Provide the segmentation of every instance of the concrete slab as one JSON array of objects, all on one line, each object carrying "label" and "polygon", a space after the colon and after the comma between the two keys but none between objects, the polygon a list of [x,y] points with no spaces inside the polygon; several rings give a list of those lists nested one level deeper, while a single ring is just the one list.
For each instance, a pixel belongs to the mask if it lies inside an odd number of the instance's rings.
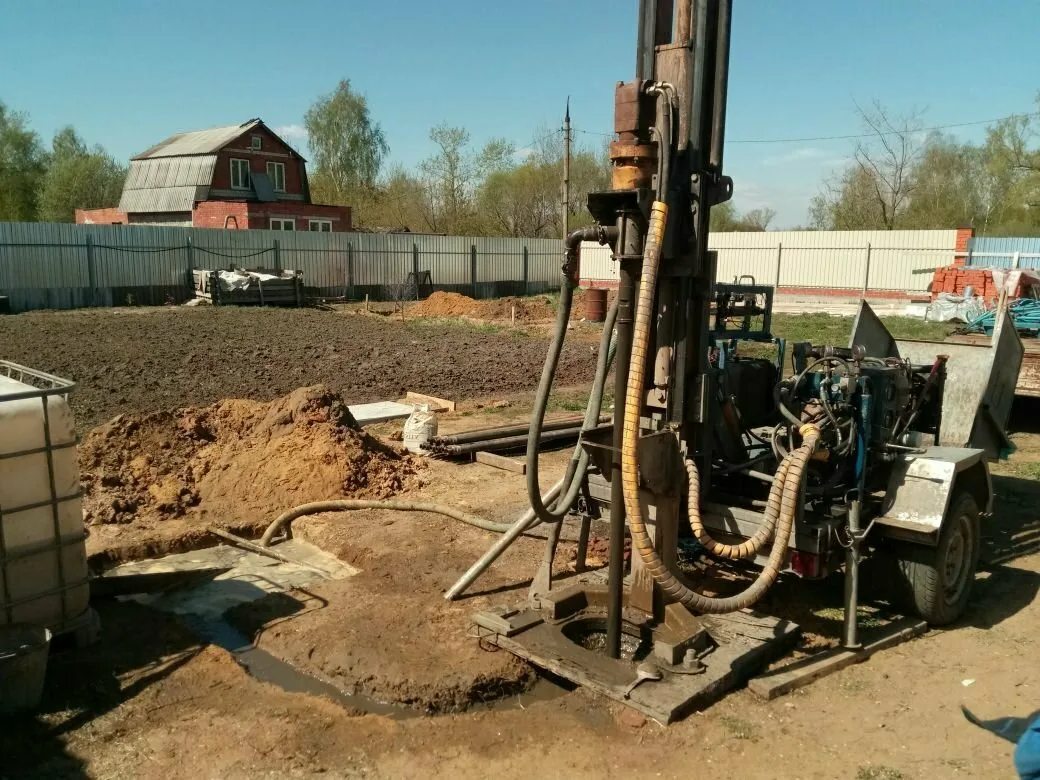
[{"label": "concrete slab", "polygon": [[[223,573],[201,582],[159,593],[133,595],[133,600],[163,611],[181,615],[191,615],[206,621],[219,621],[228,609],[272,594],[305,588],[324,579],[343,579],[360,571],[303,540],[291,539],[276,546],[278,551],[307,565],[289,564],[255,553],[229,546],[222,545],[196,551],[125,563],[106,572],[104,579],[133,575],[213,569],[227,569]],[[315,569],[325,572],[325,576]]]},{"label": "concrete slab", "polygon": [[399,419],[406,419],[414,409],[413,405],[390,401],[380,401],[371,403],[351,405],[348,408],[359,425],[363,426]]}]

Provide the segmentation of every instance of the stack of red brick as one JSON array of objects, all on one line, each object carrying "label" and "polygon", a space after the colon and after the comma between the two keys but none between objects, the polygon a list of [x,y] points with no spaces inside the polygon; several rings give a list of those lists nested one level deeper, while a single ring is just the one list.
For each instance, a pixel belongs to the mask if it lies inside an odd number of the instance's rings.
[{"label": "stack of red brick", "polygon": [[963,295],[966,287],[972,286],[975,296],[980,296],[985,300],[995,299],[999,293],[991,270],[961,265],[953,265],[935,270],[931,287],[932,299],[936,298],[941,292]]}]

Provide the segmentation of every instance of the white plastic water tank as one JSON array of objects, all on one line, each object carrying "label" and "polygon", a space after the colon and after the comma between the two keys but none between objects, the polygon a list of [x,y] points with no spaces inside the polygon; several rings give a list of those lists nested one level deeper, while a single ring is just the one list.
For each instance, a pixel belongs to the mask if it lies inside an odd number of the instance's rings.
[{"label": "white plastic water tank", "polygon": [[89,589],[80,494],[74,418],[65,395],[72,386],[67,381],[0,360],[0,624],[23,622],[46,626],[56,632],[72,628],[88,611]]}]

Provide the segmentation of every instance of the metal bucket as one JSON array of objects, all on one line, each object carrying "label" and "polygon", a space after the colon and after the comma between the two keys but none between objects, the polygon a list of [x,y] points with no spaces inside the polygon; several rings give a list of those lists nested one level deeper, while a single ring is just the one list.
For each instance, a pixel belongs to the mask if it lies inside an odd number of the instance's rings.
[{"label": "metal bucket", "polygon": [[588,321],[595,322],[602,322],[606,319],[607,305],[607,289],[598,288],[590,288],[585,291],[585,316]]},{"label": "metal bucket", "polygon": [[40,703],[44,685],[51,633],[47,628],[26,624],[15,623],[0,627],[0,715],[35,709]]}]

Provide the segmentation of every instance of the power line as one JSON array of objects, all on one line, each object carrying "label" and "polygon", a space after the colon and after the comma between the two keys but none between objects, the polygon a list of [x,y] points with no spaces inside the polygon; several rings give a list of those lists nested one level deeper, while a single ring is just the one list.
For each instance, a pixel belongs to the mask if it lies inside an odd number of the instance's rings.
[{"label": "power line", "polygon": [[[880,136],[898,135],[905,131],[896,130],[877,133],[868,133],[791,138],[757,139],[741,139],[727,140],[726,144],[770,144],[812,142],[874,138]],[[1040,116],[1040,113],[1026,113],[1022,114],[1011,114],[1004,116],[990,119],[933,126],[916,129],[910,132],[929,132],[963,127],[985,125],[1016,118],[1028,118]],[[598,136],[611,137],[615,134],[581,129],[575,129],[574,132]]]}]

